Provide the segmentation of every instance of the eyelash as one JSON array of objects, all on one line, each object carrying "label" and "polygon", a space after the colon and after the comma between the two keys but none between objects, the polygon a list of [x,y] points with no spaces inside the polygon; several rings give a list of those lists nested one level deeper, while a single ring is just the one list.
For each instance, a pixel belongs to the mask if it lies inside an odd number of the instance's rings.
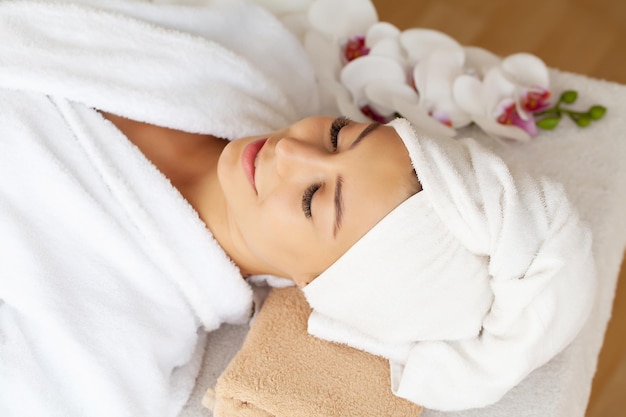
[{"label": "eyelash", "polygon": [[351,121],[350,119],[344,116],[341,116],[334,120],[331,125],[330,132],[330,138],[333,151],[337,151],[338,141],[338,137],[339,133],[343,127],[347,126]]},{"label": "eyelash", "polygon": [[[338,136],[342,128],[346,127],[352,121],[344,115],[335,119],[332,123],[330,129],[330,138],[332,150],[336,152],[338,145]],[[302,199],[302,209],[306,218],[311,219],[312,215],[311,207],[313,195],[321,188],[322,184],[317,183],[309,186],[304,192]]]},{"label": "eyelash", "polygon": [[321,188],[321,183],[317,183],[309,186],[305,191],[302,197],[302,208],[306,218],[309,219],[312,217],[311,207],[313,195]]}]

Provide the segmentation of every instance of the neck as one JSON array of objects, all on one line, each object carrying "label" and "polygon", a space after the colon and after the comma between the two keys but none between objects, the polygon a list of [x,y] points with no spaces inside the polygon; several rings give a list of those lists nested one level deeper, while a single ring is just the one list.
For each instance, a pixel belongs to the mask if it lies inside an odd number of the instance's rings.
[{"label": "neck", "polygon": [[210,144],[207,143],[203,157],[198,157],[198,165],[202,167],[184,183],[174,184],[184,197],[196,211],[213,235],[215,239],[233,261],[240,269],[244,276],[251,274],[248,264],[240,252],[241,245],[237,244],[237,238],[234,234],[229,220],[226,200],[217,173],[217,167],[220,155],[227,143],[225,140],[217,139]]},{"label": "neck", "polygon": [[108,113],[102,112],[103,116],[113,123],[170,181],[197,212],[212,233],[215,239],[241,270],[243,274],[258,273],[255,269],[248,266],[247,257],[239,252],[240,247],[229,224],[225,198],[217,176],[217,166],[220,155],[228,141],[209,135],[202,135],[179,131],[132,120]]},{"label": "neck", "polygon": [[204,183],[199,186],[195,201],[190,202],[213,235],[214,238],[230,258],[238,267],[244,277],[255,275],[268,272],[260,268],[256,264],[245,250],[242,250],[247,246],[241,242],[241,237],[230,220],[223,191],[217,178],[217,174],[215,171],[212,176],[207,176]]},{"label": "neck", "polygon": [[238,229],[231,220],[223,190],[217,176],[217,160],[211,172],[198,187],[197,198],[192,197],[191,203],[214,236],[216,240],[230,258],[238,267],[244,277],[252,275],[267,274],[278,276],[284,275],[261,262],[249,252],[248,247]]},{"label": "neck", "polygon": [[174,184],[179,190],[183,196],[197,212],[218,243],[238,267],[244,276],[262,273],[242,249],[246,246],[240,242],[240,237],[230,221],[226,200],[222,186],[218,179],[217,170],[218,163],[221,153],[228,142],[225,140],[214,138],[215,140],[207,142],[201,153],[196,155],[199,168],[194,175],[190,176],[185,183]]}]

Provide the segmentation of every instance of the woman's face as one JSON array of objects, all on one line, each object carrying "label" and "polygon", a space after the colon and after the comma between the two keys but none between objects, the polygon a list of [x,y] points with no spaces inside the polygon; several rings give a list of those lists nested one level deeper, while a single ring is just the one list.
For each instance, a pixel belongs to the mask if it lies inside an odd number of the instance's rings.
[{"label": "woman's face", "polygon": [[355,123],[343,118],[314,117],[303,120],[285,129],[265,135],[232,141],[225,148],[218,162],[218,178],[225,197],[228,222],[231,238],[240,258],[245,259],[245,269],[254,274],[271,274],[293,279],[299,287],[305,285],[326,269],[390,211],[418,190],[417,183],[407,150],[393,128],[374,124]]}]

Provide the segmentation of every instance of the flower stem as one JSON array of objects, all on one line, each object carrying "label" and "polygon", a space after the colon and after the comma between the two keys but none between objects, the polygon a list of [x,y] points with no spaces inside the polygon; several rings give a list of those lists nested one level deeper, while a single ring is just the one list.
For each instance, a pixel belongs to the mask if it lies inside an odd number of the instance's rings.
[{"label": "flower stem", "polygon": [[544,129],[554,129],[564,114],[570,117],[578,126],[583,127],[588,126],[592,120],[598,120],[602,118],[606,111],[605,107],[597,105],[592,106],[588,111],[577,111],[568,109],[561,107],[561,104],[571,104],[575,102],[578,96],[577,92],[573,90],[569,90],[562,94],[554,106],[534,114],[535,117],[541,117],[536,122],[537,126]]}]

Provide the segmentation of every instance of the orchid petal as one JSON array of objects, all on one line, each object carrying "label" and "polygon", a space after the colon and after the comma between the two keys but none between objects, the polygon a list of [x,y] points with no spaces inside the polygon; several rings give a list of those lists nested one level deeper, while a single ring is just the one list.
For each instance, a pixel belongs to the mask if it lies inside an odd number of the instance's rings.
[{"label": "orchid petal", "polygon": [[465,65],[466,70],[474,70],[481,78],[485,75],[487,71],[493,67],[500,65],[501,58],[487,50],[479,47],[464,47],[465,55]]},{"label": "orchid petal", "polygon": [[480,116],[475,116],[474,121],[479,127],[487,133],[499,139],[505,138],[515,140],[521,142],[527,142],[531,140],[531,136],[523,130],[518,127],[511,125],[504,125],[488,117]]},{"label": "orchid petal", "polygon": [[276,15],[280,15],[301,12],[305,12],[310,6],[313,0],[292,0],[288,1],[280,0],[254,0],[254,2],[258,4],[267,10]]},{"label": "orchid petal", "polygon": [[525,122],[529,120],[534,120],[533,116],[528,112],[526,112],[523,108],[521,101],[520,101],[518,96],[516,96],[515,105],[516,111],[518,116],[521,120]]},{"label": "orchid petal", "polygon": [[384,81],[374,81],[367,84],[364,91],[365,96],[369,102],[377,106],[381,106],[392,110],[387,113],[392,113],[398,109],[395,109],[394,99],[399,98],[414,105],[418,105],[419,101],[419,98],[415,90],[414,90],[406,84],[391,83]]},{"label": "orchid petal", "polygon": [[416,128],[426,134],[437,136],[449,137],[451,138],[456,135],[456,131],[452,128],[441,123],[428,115],[428,113],[416,103],[406,101],[399,97],[394,97],[394,108]]},{"label": "orchid petal", "polygon": [[516,101],[510,98],[506,98],[497,106],[501,109],[497,118],[498,123],[517,126],[525,131],[532,136],[536,136],[537,132],[536,126],[534,122],[534,118],[524,112],[520,113],[520,107],[519,101]]},{"label": "orchid petal", "polygon": [[460,75],[464,59],[463,49],[441,49],[443,50],[434,51],[414,68],[414,79],[416,87],[421,97],[428,102],[434,102],[451,98],[451,90],[454,79]]},{"label": "orchid petal", "polygon": [[467,113],[459,107],[453,99],[453,93],[452,89],[454,81],[461,73],[464,60],[464,50],[456,48],[443,48],[432,53],[416,66],[414,74],[415,83],[420,95],[421,106],[439,121],[457,128],[470,124],[471,119]]},{"label": "orchid petal", "polygon": [[342,87],[335,90],[335,97],[336,101],[340,114],[345,116],[354,121],[362,123],[371,121],[363,114],[358,106],[352,98],[350,94],[347,90]]},{"label": "orchid petal", "polygon": [[396,39],[382,39],[375,44],[370,50],[369,55],[381,56],[386,57],[393,59],[399,63],[404,66],[404,59],[403,52],[400,45]]},{"label": "orchid petal", "polygon": [[400,43],[406,50],[411,63],[419,62],[434,51],[446,48],[463,50],[461,45],[451,37],[441,32],[429,29],[409,29],[402,32],[399,37]]},{"label": "orchid petal", "polygon": [[404,70],[400,64],[394,60],[384,57],[368,55],[352,61],[347,64],[342,70],[340,74],[340,81],[350,92],[356,101],[362,98],[364,94],[363,90],[368,83],[375,81],[385,81],[394,84],[394,83],[401,84],[406,82],[406,76]]},{"label": "orchid petal", "polygon": [[311,62],[315,69],[318,79],[337,79],[341,68],[341,51],[337,45],[330,41],[317,31],[311,30],[305,34],[304,43],[304,47]]},{"label": "orchid petal", "polygon": [[385,106],[381,106],[374,103],[367,101],[364,106],[361,106],[361,112],[363,113],[371,119],[385,124],[387,119],[391,120],[396,112],[394,109]]},{"label": "orchid petal", "polygon": [[500,67],[494,67],[487,72],[483,81],[483,93],[482,98],[485,108],[485,112],[486,116],[491,117],[495,119],[502,111],[497,107],[502,103],[503,99],[511,99],[515,96],[516,86],[507,79]]},{"label": "orchid petal", "polygon": [[378,21],[378,16],[375,8],[369,0],[344,0],[340,1],[332,0],[317,0],[310,5],[309,12],[309,19],[313,27],[322,32],[332,36],[336,39],[344,38],[366,33],[369,27]]},{"label": "orchid petal", "polygon": [[494,109],[494,115],[496,119],[511,112],[515,109],[516,105],[516,101],[511,97],[503,97],[501,101],[497,103]]},{"label": "orchid petal", "polygon": [[533,117],[528,117],[524,118],[517,112],[513,114],[512,120],[512,124],[520,128],[526,132],[532,137],[535,137],[537,134],[537,128]]},{"label": "orchid petal", "polygon": [[453,88],[453,97],[458,106],[467,113],[471,115],[485,115],[485,107],[482,100],[483,90],[482,92],[483,86],[480,80],[475,77],[468,75],[461,75],[454,81]]},{"label": "orchid petal", "polygon": [[279,17],[281,21],[290,32],[294,34],[301,42],[305,37],[307,32],[311,29],[307,14],[300,12],[298,13],[294,13],[286,14]]},{"label": "orchid petal", "polygon": [[526,53],[518,53],[506,57],[502,62],[501,67],[506,77],[513,83],[523,86],[548,88],[549,84],[549,75],[548,70],[545,64],[541,59],[534,55]]},{"label": "orchid petal", "polygon": [[378,42],[383,40],[392,39],[397,40],[400,34],[400,30],[392,24],[385,22],[379,22],[372,25],[368,30],[366,34],[366,44],[371,48],[375,46]]},{"label": "orchid petal", "polygon": [[436,103],[432,110],[432,116],[439,120],[443,120],[438,117],[439,115],[443,116],[443,119],[450,123],[453,128],[457,129],[468,125],[472,122],[472,118],[455,103],[451,98],[447,100],[442,100]]}]

